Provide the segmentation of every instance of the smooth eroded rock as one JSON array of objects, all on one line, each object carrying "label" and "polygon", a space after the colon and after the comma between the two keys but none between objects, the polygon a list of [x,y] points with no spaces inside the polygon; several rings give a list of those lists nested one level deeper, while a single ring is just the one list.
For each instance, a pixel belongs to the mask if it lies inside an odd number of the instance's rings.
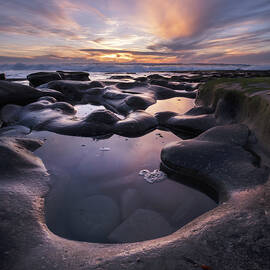
[{"label": "smooth eroded rock", "polygon": [[25,105],[31,102],[35,101],[39,98],[43,96],[51,96],[57,98],[61,98],[62,94],[57,91],[49,90],[45,89],[41,90],[42,89],[36,89],[32,87],[16,83],[14,83],[6,81],[0,81],[0,107],[5,105],[8,104],[12,104]]}]

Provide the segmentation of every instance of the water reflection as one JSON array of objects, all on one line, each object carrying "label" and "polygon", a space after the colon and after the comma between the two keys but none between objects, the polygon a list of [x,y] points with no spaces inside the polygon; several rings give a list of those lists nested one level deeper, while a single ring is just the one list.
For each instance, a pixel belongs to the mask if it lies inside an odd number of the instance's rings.
[{"label": "water reflection", "polygon": [[52,188],[46,200],[46,215],[48,227],[55,233],[65,238],[83,241],[109,243],[134,242],[156,238],[172,233],[195,217],[215,207],[216,203],[204,194],[187,186],[178,183],[168,178],[161,182],[153,184],[147,183],[139,173],[143,168],[152,171],[160,167],[160,153],[163,146],[169,142],[180,139],[173,134],[165,131],[157,130],[138,138],[125,138],[115,135],[110,138],[102,140],[94,140],[90,138],[73,137],[60,135],[48,132],[34,132],[31,136],[47,139],[45,145],[39,149],[35,153],[42,158],[51,175],[52,181]]},{"label": "water reflection", "polygon": [[158,112],[169,111],[175,112],[179,114],[183,114],[185,113],[194,106],[194,100],[192,99],[187,98],[183,98],[175,97],[177,98],[173,98],[164,100],[157,100],[157,103],[154,104],[146,109],[146,113],[147,112],[151,114],[154,114]]}]

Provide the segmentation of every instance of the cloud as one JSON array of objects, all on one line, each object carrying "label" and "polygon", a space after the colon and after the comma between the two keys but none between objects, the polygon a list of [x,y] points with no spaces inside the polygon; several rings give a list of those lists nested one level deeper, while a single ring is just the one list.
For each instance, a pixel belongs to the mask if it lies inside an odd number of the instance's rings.
[{"label": "cloud", "polygon": [[[173,51],[182,50],[200,49],[211,44],[211,40],[215,40],[221,36],[219,46],[226,38],[239,35],[238,44],[243,44],[240,39],[244,35],[255,38],[254,34],[258,33],[256,27],[259,28],[266,24],[266,28],[263,34],[269,34],[270,16],[270,2],[265,0],[247,0],[243,3],[242,1],[226,0],[177,0],[170,0],[166,1],[159,1],[157,5],[153,6],[150,12],[150,22],[153,21],[154,31],[164,39],[151,45],[147,48],[155,50],[168,49]],[[151,1],[145,0],[143,4],[144,9],[149,10]],[[255,39],[259,42],[262,34]],[[166,15],[162,15],[162,10],[166,10]],[[146,10],[145,16],[149,13]],[[237,37],[234,41],[236,44]]]},{"label": "cloud", "polygon": [[[88,61],[101,61],[152,62],[228,61],[233,57],[238,60],[263,61],[262,54],[268,59],[266,52],[270,51],[270,0],[247,0],[243,1],[229,0],[109,0],[73,0],[0,0],[0,34],[2,35],[0,47],[0,55],[21,56],[25,52],[28,57],[36,55],[39,51],[31,52],[32,46],[40,47],[41,44],[48,49],[40,51],[40,55],[70,56],[75,58],[85,56]],[[66,49],[65,54],[57,49],[57,45],[71,47],[70,52]],[[21,43],[21,53],[18,45],[15,50],[11,45],[17,43]],[[87,49],[88,45],[94,48]]]},{"label": "cloud", "polygon": [[134,63],[170,63],[177,62],[180,55],[172,52],[155,52],[123,50],[101,49],[82,49],[81,52],[85,52],[88,54],[88,58],[100,62],[108,62],[127,63],[125,62]]},{"label": "cloud", "polygon": [[140,51],[122,50],[103,49],[81,49],[80,51],[92,53],[98,53],[109,54],[126,53],[134,55],[138,55],[159,56],[175,56],[175,53],[171,52],[152,52]]},{"label": "cloud", "polygon": [[49,36],[47,35],[61,36],[67,38],[75,39],[79,38],[78,30],[81,28],[69,15],[67,11],[61,5],[61,1],[49,0],[45,1],[37,0],[13,0],[9,1],[1,1],[0,18],[0,32],[5,33],[10,33],[37,36]]}]

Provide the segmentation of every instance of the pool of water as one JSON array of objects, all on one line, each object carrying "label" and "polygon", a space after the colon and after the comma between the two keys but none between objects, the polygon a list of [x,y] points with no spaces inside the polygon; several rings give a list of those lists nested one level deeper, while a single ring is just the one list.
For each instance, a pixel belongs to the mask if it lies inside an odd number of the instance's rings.
[{"label": "pool of water", "polygon": [[153,115],[158,112],[168,111],[175,112],[179,114],[183,114],[185,113],[194,106],[194,99],[187,98],[183,98],[175,97],[177,98],[172,98],[164,100],[157,100],[157,102],[151,106],[146,109],[145,111]]},{"label": "pool of water", "polygon": [[150,184],[140,172],[142,170],[147,170],[151,172],[160,168],[160,153],[162,148],[166,143],[181,139],[169,132],[157,130],[144,136],[136,138],[126,138],[115,135],[109,138],[96,139],[66,136],[56,134],[49,132],[33,132],[30,136],[45,139],[45,144],[35,152],[44,162],[51,176],[51,190],[46,200],[46,218],[49,229],[57,235],[74,240],[102,243],[113,243],[136,242],[160,237],[170,234],[203,213],[215,207],[216,203],[206,195],[197,190],[170,179],[166,175],[161,181]]}]

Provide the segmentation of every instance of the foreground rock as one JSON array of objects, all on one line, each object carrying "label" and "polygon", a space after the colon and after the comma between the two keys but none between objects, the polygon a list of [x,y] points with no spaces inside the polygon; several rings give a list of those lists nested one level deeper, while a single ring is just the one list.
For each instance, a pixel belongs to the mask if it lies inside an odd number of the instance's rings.
[{"label": "foreground rock", "polygon": [[[45,221],[44,197],[48,194],[49,184],[42,162],[30,152],[41,144],[14,138],[2,138],[0,157],[1,170],[0,175],[0,269],[7,270],[40,269],[76,269],[135,270],[162,269],[166,270],[179,269],[217,269],[221,270],[236,269],[269,270],[270,266],[269,256],[270,226],[270,179],[261,174],[264,170],[262,164],[269,162],[268,158],[264,159],[263,154],[261,160],[252,152],[247,151],[251,147],[256,150],[257,145],[252,135],[245,126],[239,125],[227,126],[211,129],[194,140],[194,147],[198,146],[202,151],[196,150],[192,161],[189,149],[194,149],[191,142],[182,146],[178,144],[168,148],[170,155],[179,152],[179,158],[175,154],[175,159],[168,159],[177,171],[187,168],[188,174],[199,169],[199,173],[209,173],[211,181],[206,181],[200,174],[196,174],[196,179],[204,185],[213,184],[217,191],[226,195],[224,203],[220,203],[218,207],[194,220],[173,234],[155,240],[117,245],[86,243],[68,240],[57,236],[48,230]],[[265,149],[269,149],[268,108],[268,92],[266,88],[264,93],[250,93],[245,96],[254,98],[241,100],[240,111],[234,110],[234,121],[244,121],[255,131],[260,143]],[[220,101],[220,92],[216,92],[205,96],[201,100],[204,106],[212,105]],[[182,214],[175,211],[173,221],[177,223],[178,218]],[[203,77],[204,72],[200,72],[195,80],[200,80],[199,76]],[[243,72],[243,76],[251,76],[249,71]],[[7,157],[11,157],[13,162],[6,163]],[[213,155],[206,154],[208,146]],[[183,155],[182,151],[186,151],[187,157]],[[219,76],[217,72],[210,76]],[[223,149],[228,149],[227,156]],[[209,163],[204,158],[210,158]],[[244,171],[241,167],[249,169]],[[217,160],[213,159],[217,154]],[[243,163],[239,158],[243,158]]]},{"label": "foreground rock", "polygon": [[210,129],[201,135],[192,140],[187,140],[169,144],[164,147],[161,154],[161,158],[166,167],[178,173],[191,177],[205,179],[206,184],[220,191],[220,195],[223,196],[225,191],[227,193],[233,190],[247,188],[264,183],[267,179],[269,172],[268,168],[260,167],[258,157],[247,150],[246,147],[249,141],[249,132],[247,127],[243,125],[233,125],[229,126],[221,126]]},{"label": "foreground rock", "polygon": [[0,137],[0,147],[1,151],[0,156],[1,161],[0,164],[1,180],[5,178],[14,178],[19,177],[22,173],[25,174],[38,172],[42,173],[42,172],[46,173],[46,169],[40,159],[34,156],[30,151],[33,151],[40,147],[43,143],[42,141],[34,139],[22,138],[18,138]]},{"label": "foreground rock", "polygon": [[61,99],[63,96],[60,92],[50,89],[35,89],[35,88],[19,84],[5,81],[0,81],[0,108],[5,105],[8,104],[14,104],[25,105],[32,102],[36,101],[39,98],[43,96],[50,96]]}]

